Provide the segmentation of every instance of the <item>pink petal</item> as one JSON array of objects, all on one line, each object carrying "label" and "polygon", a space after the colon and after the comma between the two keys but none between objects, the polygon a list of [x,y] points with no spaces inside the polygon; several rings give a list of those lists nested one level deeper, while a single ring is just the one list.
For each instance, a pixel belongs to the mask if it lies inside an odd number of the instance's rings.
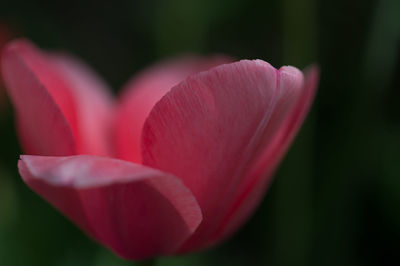
[{"label": "pink petal", "polygon": [[[245,60],[235,63],[221,66],[189,78],[174,88],[155,105],[144,126],[142,143],[143,147],[143,163],[150,166],[173,174],[180,177],[184,183],[194,194],[203,212],[203,222],[188,242],[182,247],[181,251],[188,251],[206,246],[212,239],[214,233],[219,227],[235,202],[242,184],[246,183],[246,172],[258,152],[257,148],[265,135],[272,135],[269,130],[278,130],[273,119],[273,113],[276,108],[283,109],[290,107],[282,99],[292,94],[293,100],[300,94],[287,88],[278,87],[280,73],[267,63],[260,60],[250,61]],[[284,108],[279,105],[288,106]]]},{"label": "pink petal", "polygon": [[[290,104],[292,108],[285,108],[289,113],[281,118],[279,114],[283,112],[282,108],[276,108],[270,122],[272,125],[274,120],[278,122],[279,129],[275,131],[275,135],[268,139],[267,135],[264,136],[264,144],[260,145],[260,152],[257,158],[253,163],[253,165],[247,173],[246,182],[241,185],[242,188],[237,195],[237,199],[227,216],[225,218],[225,222],[221,224],[220,229],[216,234],[215,239],[223,238],[230,235],[239,228],[256,208],[269,184],[278,164],[284,155],[304,120],[309,110],[315,95],[319,77],[319,73],[318,68],[314,66],[309,68],[305,73],[306,78],[304,84],[298,82],[302,80],[301,75],[296,69],[286,67],[281,69],[281,79],[280,86],[292,87],[288,91],[298,90],[300,88],[301,95],[297,99],[295,103]],[[287,96],[281,99],[287,99]]]},{"label": "pink petal", "polygon": [[186,239],[192,234],[201,221],[201,212],[197,203],[191,192],[175,177],[157,170],[124,161],[102,157],[83,155],[78,156],[62,157],[22,156],[19,165],[20,173],[27,185],[49,202],[56,208],[77,224],[80,228],[100,242],[113,250],[121,256],[128,259],[141,259],[156,255],[172,253]]},{"label": "pink petal", "polygon": [[1,60],[2,62],[2,72],[9,95],[14,105],[18,121],[19,133],[23,147],[28,153],[48,155],[70,155],[76,153],[76,146],[74,136],[75,115],[71,96],[64,82],[58,76],[53,69],[48,67],[40,52],[35,49],[29,42],[21,40],[12,42],[3,51]]},{"label": "pink petal", "polygon": [[[76,154],[113,155],[110,146],[111,142],[110,133],[111,121],[113,114],[113,106],[111,94],[107,93],[108,88],[104,84],[90,69],[78,60],[66,55],[54,55],[43,53],[27,41],[19,40],[10,44],[4,53],[6,58],[3,62],[3,72],[8,73],[9,93],[17,111],[19,132],[24,148],[28,153],[43,155],[67,155]],[[66,144],[70,150],[65,149]]]},{"label": "pink petal", "polygon": [[175,85],[186,78],[188,76],[201,71],[206,70],[214,66],[230,61],[229,59],[221,57],[206,58],[192,57],[184,57],[178,59],[164,62],[148,69],[132,79],[124,88],[117,114],[115,137],[117,152],[117,157],[123,159],[139,163],[142,161],[141,154],[140,142],[143,125],[153,106]]},{"label": "pink petal", "polygon": [[86,65],[78,59],[66,54],[56,54],[51,56],[53,62],[68,85],[73,95],[75,104],[75,110],[77,114],[78,145],[80,153],[98,155],[112,155],[110,132],[114,109],[112,96],[110,93],[110,89],[106,86],[104,81]]}]

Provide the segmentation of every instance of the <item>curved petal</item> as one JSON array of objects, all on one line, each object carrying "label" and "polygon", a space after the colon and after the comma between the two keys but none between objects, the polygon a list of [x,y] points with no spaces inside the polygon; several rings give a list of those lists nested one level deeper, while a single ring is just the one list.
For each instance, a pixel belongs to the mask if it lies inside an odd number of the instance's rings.
[{"label": "curved petal", "polygon": [[113,118],[114,104],[110,89],[106,85],[104,81],[85,64],[76,58],[65,54],[52,54],[51,57],[53,63],[67,83],[73,95],[75,102],[75,110],[77,114],[77,127],[79,138],[77,138],[80,153],[105,156],[111,156],[113,153],[111,145],[111,123]]},{"label": "curved petal", "polygon": [[191,235],[201,221],[201,212],[197,203],[191,192],[175,177],[157,170],[124,161],[102,157],[83,155],[66,157],[21,156],[19,163],[19,171],[26,184],[74,222],[87,233],[103,244],[107,246],[123,257],[129,259],[141,259],[156,255],[172,253],[185,239]]},{"label": "curved petal", "polygon": [[[246,182],[241,185],[242,189],[238,192],[236,200],[228,214],[221,225],[219,230],[214,237],[215,241],[228,236],[243,224],[259,203],[266,189],[270,183],[272,176],[276,169],[278,164],[286,152],[303,122],[315,96],[317,86],[319,78],[319,69],[314,65],[305,71],[305,81],[303,84],[301,75],[296,69],[290,68],[282,68],[280,86],[291,87],[288,91],[298,90],[302,93],[297,97],[291,99],[296,101],[291,104],[289,108],[282,109],[283,105],[275,110],[271,120],[271,125],[275,119],[278,128],[272,136],[265,135],[256,159],[247,173]],[[288,103],[287,96],[283,98]],[[280,115],[285,112],[283,116]]]},{"label": "curved petal", "polygon": [[43,155],[70,155],[76,153],[76,145],[74,135],[75,114],[71,97],[65,84],[58,76],[53,69],[48,67],[44,58],[29,42],[22,40],[11,42],[3,51],[1,60],[3,77],[10,97],[14,105],[18,119],[17,124],[19,128],[19,133],[23,147],[27,153]]},{"label": "curved petal", "polygon": [[[103,82],[85,65],[73,57],[64,55],[43,53],[26,40],[18,40],[10,44],[4,51],[3,70],[8,86],[9,93],[17,111],[19,131],[25,149],[29,154],[50,155],[70,155],[75,154],[112,155],[110,147],[110,130],[113,111],[112,97],[107,93],[107,89]],[[65,151],[64,145],[72,146],[70,150]]]},{"label": "curved petal", "polygon": [[229,59],[221,56],[208,58],[202,58],[193,56],[189,56],[163,62],[146,70],[128,82],[123,91],[117,113],[116,126],[114,135],[115,139],[118,158],[139,163],[142,161],[141,154],[140,141],[143,125],[153,106],[175,85],[183,80],[188,76],[226,62],[230,61]]},{"label": "curved petal", "polygon": [[244,60],[239,62],[221,66],[188,78],[173,89],[156,104],[144,125],[142,142],[143,148],[143,163],[150,166],[173,174],[181,178],[187,187],[191,189],[203,211],[203,221],[196,232],[182,248],[181,251],[188,251],[206,246],[230,209],[241,186],[245,181],[245,173],[257,152],[257,147],[265,135],[269,133],[268,128],[275,129],[276,127],[269,123],[276,106],[289,92],[281,91],[287,89],[278,86],[280,73],[266,62],[259,60],[250,61]]}]

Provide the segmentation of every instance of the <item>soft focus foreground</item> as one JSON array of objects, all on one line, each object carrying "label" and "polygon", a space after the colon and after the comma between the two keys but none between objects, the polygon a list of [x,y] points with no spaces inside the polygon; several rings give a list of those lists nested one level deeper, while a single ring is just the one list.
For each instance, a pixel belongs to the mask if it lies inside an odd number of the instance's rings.
[{"label": "soft focus foreground", "polygon": [[[398,0],[366,1],[315,1],[310,0],[288,1],[207,1],[114,1],[112,6],[106,1],[86,2],[73,0],[64,5],[58,1],[4,1],[0,10],[0,20],[47,50],[65,50],[77,55],[92,66],[117,90],[135,73],[155,62],[186,52],[206,54],[225,53],[237,58],[261,58],[275,66],[291,64],[302,69],[312,62],[318,62],[322,73],[317,100],[306,122],[277,172],[265,199],[251,220],[227,242],[204,252],[159,260],[159,265],[387,265],[400,265],[398,242],[400,238],[400,220],[398,212],[400,201],[400,170],[398,162],[400,147],[400,115],[397,102],[399,95],[399,55],[400,9]],[[97,265],[131,265],[92,241],[32,191],[21,180],[14,164],[20,155],[11,108],[5,105],[1,114],[0,193],[0,265]]]},{"label": "soft focus foreground", "polygon": [[[313,100],[318,80],[318,70],[312,66],[305,76],[295,67],[283,67],[278,70],[262,60],[246,60],[214,66],[225,61],[214,58],[185,58],[170,61],[144,71],[140,78],[133,78],[118,103],[114,104],[101,81],[87,66],[70,56],[60,56],[40,51],[25,39],[9,43],[2,53],[1,67],[6,86],[15,110],[17,129],[22,147],[28,155],[20,156],[19,171],[26,184],[91,236],[126,259],[144,259],[156,256],[197,251],[219,242],[232,234],[243,224],[258,205],[269,184],[277,166],[303,121]],[[109,157],[123,158],[127,161],[116,160]],[[121,157],[118,151],[125,150]]]}]

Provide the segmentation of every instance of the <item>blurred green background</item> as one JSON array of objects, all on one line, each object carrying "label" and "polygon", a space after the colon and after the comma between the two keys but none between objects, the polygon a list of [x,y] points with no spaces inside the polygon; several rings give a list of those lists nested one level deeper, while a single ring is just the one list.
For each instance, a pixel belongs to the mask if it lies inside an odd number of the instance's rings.
[{"label": "blurred green background", "polygon": [[[254,217],[232,239],[212,250],[180,257],[160,259],[159,265],[283,265],[400,265],[400,93],[400,0],[344,0],[328,1],[306,0],[218,0],[201,0],[95,1],[1,0],[0,21],[7,23],[13,30],[15,35],[29,38],[42,48],[67,50],[81,57],[91,65],[115,88],[115,92],[137,71],[163,58],[186,52],[205,54],[224,53],[239,58],[262,58],[277,67],[288,64],[303,68],[315,61],[320,65],[322,74],[318,94],[311,113],[276,175],[276,179]],[[67,266],[114,266],[131,265],[93,242],[23,184],[17,172],[16,164],[20,151],[15,134],[12,107],[2,107],[0,118],[0,265],[9,266]]]}]

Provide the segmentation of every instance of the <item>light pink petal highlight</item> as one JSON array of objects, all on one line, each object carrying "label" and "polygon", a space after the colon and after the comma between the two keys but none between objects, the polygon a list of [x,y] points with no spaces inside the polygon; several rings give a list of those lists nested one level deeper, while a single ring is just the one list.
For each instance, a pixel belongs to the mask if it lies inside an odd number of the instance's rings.
[{"label": "light pink petal highlight", "polygon": [[63,82],[58,77],[51,68],[48,68],[45,61],[40,54],[29,42],[21,40],[12,42],[3,51],[1,60],[2,64],[2,72],[9,95],[14,105],[16,111],[18,131],[24,149],[27,153],[43,155],[70,155],[76,153],[76,146],[73,125],[75,121],[75,115],[71,97]]},{"label": "light pink petal highlight", "polygon": [[121,96],[117,116],[115,134],[115,140],[117,152],[117,157],[126,160],[139,163],[142,161],[141,154],[141,136],[143,125],[151,110],[156,103],[175,85],[182,81],[188,76],[208,69],[214,66],[228,62],[230,60],[221,56],[215,57],[203,58],[192,56],[188,56],[164,62],[145,70],[140,74],[132,79],[125,87]]},{"label": "light pink petal highlight", "polygon": [[73,221],[82,229],[98,241],[107,246],[123,257],[129,259],[142,259],[152,256],[171,253],[192,234],[202,219],[199,207],[191,192],[174,176],[140,165],[118,160],[95,156],[79,155],[80,156],[59,157],[22,156],[19,165],[20,173],[27,185]]},{"label": "light pink petal highlight", "polygon": [[203,211],[203,222],[195,233],[182,248],[181,251],[189,251],[206,246],[234,202],[238,190],[246,177],[245,173],[262,137],[281,94],[277,86],[279,79],[279,72],[266,62],[259,60],[252,61],[244,60],[239,62],[221,66],[188,78],[174,88],[156,104],[145,124],[143,131],[143,163],[150,166],[173,174],[181,178],[186,186],[191,189]]}]

